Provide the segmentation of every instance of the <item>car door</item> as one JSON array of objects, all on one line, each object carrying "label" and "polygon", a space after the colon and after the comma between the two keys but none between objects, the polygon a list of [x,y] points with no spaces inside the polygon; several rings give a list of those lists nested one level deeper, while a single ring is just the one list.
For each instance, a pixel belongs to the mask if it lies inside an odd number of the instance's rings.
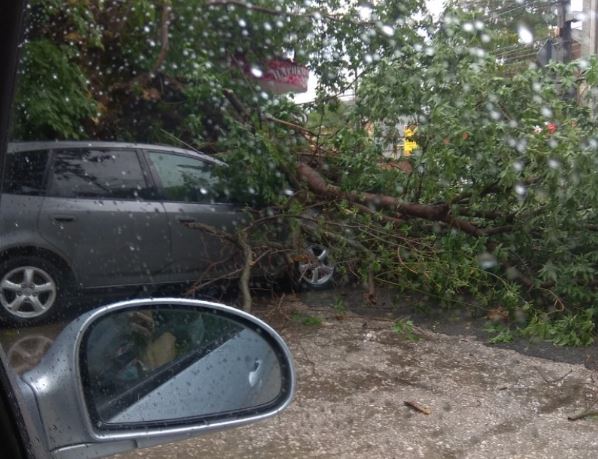
[{"label": "car door", "polygon": [[165,151],[145,151],[146,157],[159,188],[168,217],[171,231],[173,261],[172,266],[173,276],[180,280],[189,281],[219,277],[233,272],[238,261],[238,248],[226,235],[234,237],[236,229],[243,220],[243,214],[238,206],[224,201],[217,191],[218,179],[214,173],[214,164],[195,156]]},{"label": "car door", "polygon": [[68,254],[74,271],[80,284],[85,287],[95,287],[151,283],[163,280],[170,258],[170,235],[167,216],[161,203],[152,198],[152,190],[140,164],[137,150],[128,148],[90,148],[54,149],[52,153],[48,190],[40,216],[40,232],[50,243],[59,248],[60,252]]},{"label": "car door", "polygon": [[38,218],[44,199],[44,185],[48,159],[48,152],[44,150],[37,150],[33,151],[12,151],[7,155],[7,159],[0,207],[0,211],[4,218],[0,222],[0,245],[2,249],[27,245],[36,245],[39,241],[37,230]]}]

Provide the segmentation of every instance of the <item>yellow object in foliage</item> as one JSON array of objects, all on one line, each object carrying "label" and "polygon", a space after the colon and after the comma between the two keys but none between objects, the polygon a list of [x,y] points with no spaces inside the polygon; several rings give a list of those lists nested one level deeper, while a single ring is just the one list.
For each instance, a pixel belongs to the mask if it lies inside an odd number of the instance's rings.
[{"label": "yellow object in foliage", "polygon": [[403,152],[404,156],[411,156],[414,150],[419,147],[415,141],[411,140],[415,134],[415,128],[409,127],[404,128],[404,134],[405,140],[403,146]]},{"label": "yellow object in foliage", "polygon": [[405,140],[403,148],[403,152],[405,156],[411,156],[414,150],[418,148],[417,142],[409,140]]}]

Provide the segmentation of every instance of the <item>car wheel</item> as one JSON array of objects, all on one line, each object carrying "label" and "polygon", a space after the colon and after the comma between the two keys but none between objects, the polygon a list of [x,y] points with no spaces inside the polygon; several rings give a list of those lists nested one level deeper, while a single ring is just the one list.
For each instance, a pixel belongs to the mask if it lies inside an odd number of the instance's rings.
[{"label": "car wheel", "polygon": [[0,270],[0,317],[11,323],[21,325],[33,325],[41,322],[55,314],[56,310],[62,302],[63,294],[65,290],[65,275],[61,270],[45,259],[34,256],[19,256],[2,263]]},{"label": "car wheel", "polygon": [[306,247],[305,258],[298,263],[298,268],[299,284],[310,289],[324,289],[330,287],[333,281],[336,269],[333,261],[329,253],[329,249],[319,244],[311,244]]}]

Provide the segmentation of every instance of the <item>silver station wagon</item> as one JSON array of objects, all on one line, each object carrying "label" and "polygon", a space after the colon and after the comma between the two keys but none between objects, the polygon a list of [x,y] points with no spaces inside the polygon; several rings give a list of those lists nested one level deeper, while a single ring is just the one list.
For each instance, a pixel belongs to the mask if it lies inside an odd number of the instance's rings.
[{"label": "silver station wagon", "polygon": [[[0,224],[0,317],[15,323],[36,323],[54,314],[56,305],[64,305],[64,296],[77,291],[116,287],[181,283],[197,280],[201,276],[219,276],[225,268],[225,261],[235,257],[235,247],[214,234],[192,228],[192,222],[231,232],[244,218],[243,210],[219,190],[219,180],[214,169],[225,164],[206,155],[176,147],[109,142],[65,142],[15,142],[9,146],[5,182],[0,210],[4,218]],[[313,245],[307,248],[315,255],[312,262],[301,266],[303,280],[317,287],[330,282],[334,269],[324,248]]]}]

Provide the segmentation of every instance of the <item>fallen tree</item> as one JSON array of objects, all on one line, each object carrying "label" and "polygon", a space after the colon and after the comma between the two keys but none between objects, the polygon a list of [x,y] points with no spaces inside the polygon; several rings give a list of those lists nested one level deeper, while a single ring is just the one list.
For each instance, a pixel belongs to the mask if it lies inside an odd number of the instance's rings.
[{"label": "fallen tree", "polygon": [[[440,20],[434,23],[419,0],[378,2],[367,7],[357,2],[314,4],[301,1],[208,1],[199,6],[190,0],[144,0],[131,6],[116,0],[70,2],[70,8],[59,9],[54,0],[37,0],[34,10],[50,21],[33,23],[25,50],[26,69],[18,95],[16,133],[20,139],[93,138],[172,143],[176,141],[220,157],[230,165],[222,175],[228,194],[252,207],[269,207],[277,218],[260,214],[237,234],[223,235],[244,254],[229,274],[240,277],[246,310],[252,305],[247,279],[257,262],[282,252],[292,266],[307,241],[321,238],[332,246],[341,270],[362,280],[372,302],[375,285],[385,284],[428,295],[432,305],[470,304],[482,312],[500,307],[505,318],[529,334],[569,344],[583,344],[593,340],[598,256],[598,182],[595,175],[598,132],[596,117],[584,101],[571,98],[571,92],[581,83],[591,95],[598,83],[598,66],[595,60],[538,68],[504,58],[519,38],[500,21],[484,21],[484,12],[450,6]],[[285,96],[272,96],[255,83],[267,61],[291,50],[295,60],[308,66],[319,79],[315,101],[300,106]],[[292,237],[283,247],[260,235],[262,224],[284,220]],[[405,124],[416,125],[414,155],[399,158]],[[534,18],[532,5],[508,11],[511,25],[518,23],[517,13]],[[57,78],[45,78],[39,71],[54,69]],[[355,95],[349,103],[342,98],[349,92]],[[196,289],[211,281],[199,279]],[[306,217],[305,209],[318,209]]]}]

